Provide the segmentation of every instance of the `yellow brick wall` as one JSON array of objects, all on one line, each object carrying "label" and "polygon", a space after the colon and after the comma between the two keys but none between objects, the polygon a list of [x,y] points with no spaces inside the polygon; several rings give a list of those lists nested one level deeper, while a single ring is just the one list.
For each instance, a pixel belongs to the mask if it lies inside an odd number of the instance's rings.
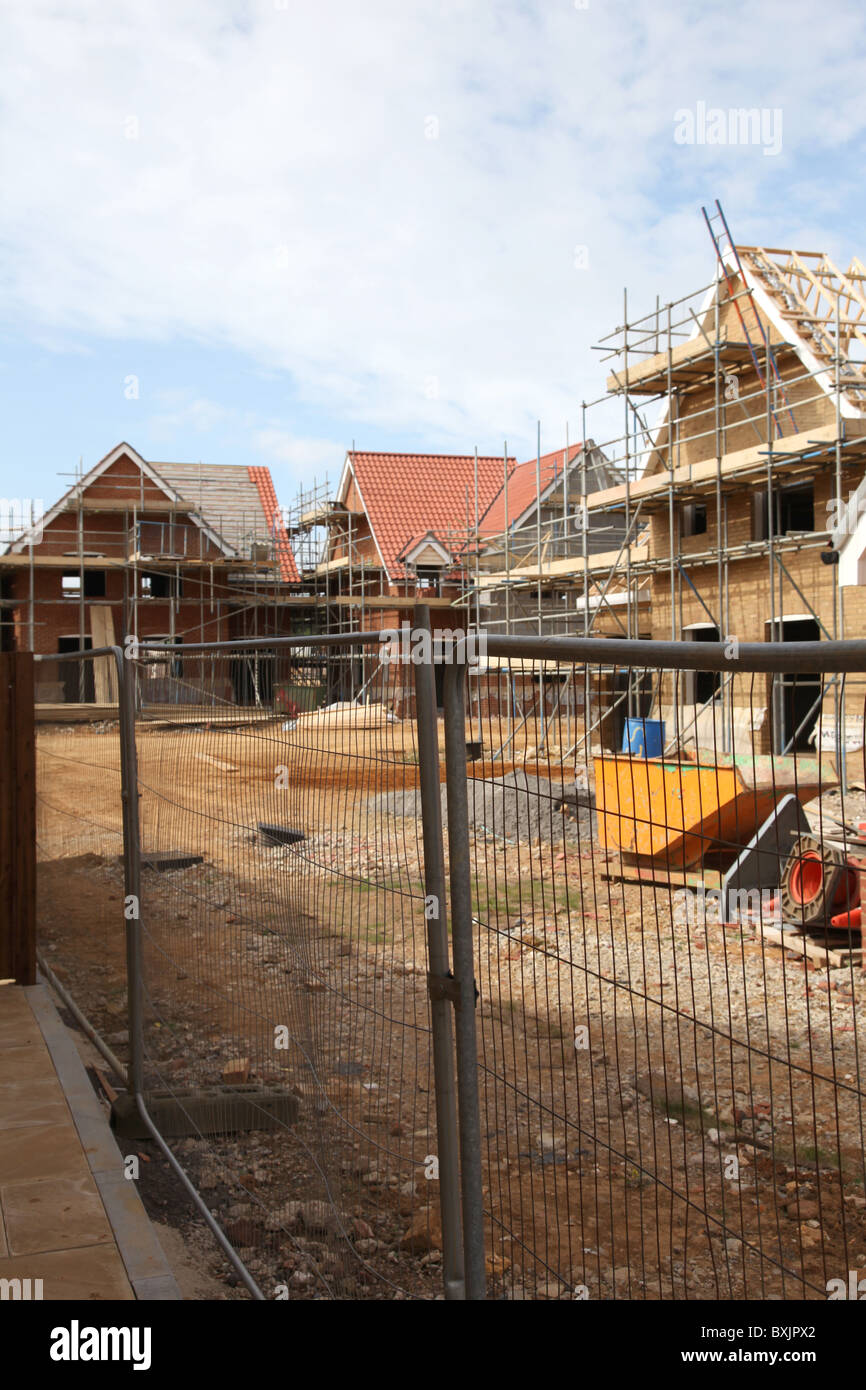
[{"label": "yellow brick wall", "polygon": [[[768,559],[765,555],[729,561],[728,570],[728,602],[730,617],[725,635],[734,635],[742,641],[757,642],[768,640],[769,632],[766,621],[772,616]],[[783,563],[809,603],[804,602],[784,575],[780,603],[778,566],[776,580],[775,612],[778,617],[780,609],[788,615],[806,613],[810,604],[829,632],[833,633],[836,569],[821,562],[819,548],[782,552]],[[664,571],[653,576],[652,599],[652,634],[655,639],[669,640],[671,635],[669,574]],[[866,633],[866,587],[850,587],[843,590],[844,638],[862,638]],[[678,635],[690,624],[710,621],[699,600],[685,581],[680,580],[676,602]],[[689,576],[713,615],[718,612],[717,568],[712,564],[689,567]]]},{"label": "yellow brick wall", "polygon": [[[722,372],[733,372],[738,382],[739,399],[730,401],[724,399],[723,381],[719,383],[719,414],[722,453],[733,453],[767,440],[766,376],[763,358],[763,343],[747,301],[740,301],[740,307],[749,326],[749,333],[761,370],[760,377],[747,355],[744,366],[735,371],[730,364],[722,363]],[[783,436],[805,432],[835,421],[835,404],[808,374],[802,362],[791,349],[780,348],[775,355],[781,388],[773,374],[772,408]],[[711,380],[707,385],[674,399],[675,421],[673,429],[673,467],[680,467],[717,457],[717,444],[715,430],[715,383]],[[730,342],[745,343],[744,333],[733,306],[727,303],[720,309],[720,326]],[[651,471],[670,467],[667,427],[661,432],[659,454],[655,459]],[[770,341],[778,345],[779,335],[770,328]]]},{"label": "yellow brick wall", "polygon": [[[752,540],[752,494],[765,490],[764,480],[755,478],[754,486],[727,493],[727,545],[730,549]],[[675,493],[675,554],[686,560],[703,552],[716,550],[717,542],[715,491],[711,490],[701,496],[707,507],[707,531],[703,534],[687,537],[681,535],[681,504]],[[829,507],[835,497],[835,477],[833,469],[804,473],[802,481],[813,481],[815,501],[815,529],[828,531],[832,517]],[[662,511],[654,512],[650,519],[650,555],[654,558],[666,558],[670,555],[669,532],[669,511],[667,507]],[[862,480],[862,468],[847,467],[842,470],[842,501],[846,501]],[[778,481],[797,481],[794,477]],[[767,563],[765,558],[762,562],[766,571]]]}]

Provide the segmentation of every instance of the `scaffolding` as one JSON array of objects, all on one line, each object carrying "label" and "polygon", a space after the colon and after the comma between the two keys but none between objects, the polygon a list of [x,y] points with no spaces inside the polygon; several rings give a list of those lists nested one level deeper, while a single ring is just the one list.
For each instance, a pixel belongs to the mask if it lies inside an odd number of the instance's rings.
[{"label": "scaffolding", "polygon": [[[218,510],[201,493],[220,474],[204,465],[170,465],[184,472],[184,489],[156,498],[145,490],[145,477],[102,475],[91,493],[91,474],[78,465],[62,498],[43,516],[27,516],[25,525],[10,525],[2,539],[7,547],[0,560],[0,645],[9,650],[16,645],[32,651],[81,650],[145,638],[149,643],[181,644],[208,640],[215,634],[260,638],[300,628],[315,609],[316,596],[285,577],[288,543],[277,516],[266,522],[262,507],[248,507],[228,497],[226,511]],[[102,663],[58,663],[57,671],[42,669],[40,704],[111,703],[110,679],[101,672]],[[195,691],[184,692],[180,662],[175,662],[165,683],[175,699],[194,698]],[[76,671],[78,690],[67,688],[70,670]],[[247,682],[258,699],[259,687],[254,671]],[[162,629],[154,633],[152,618],[158,612]],[[120,610],[120,632],[114,631],[116,610]],[[50,639],[39,636],[44,627],[50,628]],[[16,585],[15,576],[24,573],[27,580]],[[120,573],[120,586],[109,577]],[[39,543],[50,535],[50,547]]]},{"label": "scaffolding", "polygon": [[[359,515],[337,498],[337,492],[326,475],[323,481],[314,480],[310,487],[300,489],[291,505],[281,509],[282,523],[295,559],[300,581],[315,598],[309,631],[326,636],[380,627],[385,573],[380,558],[370,552],[368,535],[359,525]],[[329,662],[326,696],[329,701],[357,698],[368,686],[379,665],[366,648],[345,649],[340,653],[334,648],[335,658]]]},{"label": "scaffolding", "polygon": [[[231,612],[237,635],[258,637],[285,630],[288,609],[292,630],[324,636],[380,626],[385,612],[427,601],[452,605],[462,624],[493,634],[555,633],[681,640],[752,638],[741,627],[740,578],[748,573],[766,636],[784,638],[808,625],[813,636],[836,640],[862,628],[861,594],[840,584],[838,521],[862,493],[866,463],[866,268],[855,258],[844,271],[823,253],[735,243],[719,203],[703,214],[715,264],[707,284],[635,317],[624,291],[622,321],[595,346],[606,377],[604,393],[581,404],[578,438],[544,454],[539,424],[535,459],[518,465],[503,447],[501,495],[484,511],[479,505],[478,468],[449,529],[436,534],[448,556],[434,591],[422,571],[403,563],[399,579],[390,580],[358,499],[349,506],[328,481],[313,480],[263,533],[260,515],[222,514],[196,495],[194,465],[174,500],[147,501],[143,476],[137,501],[122,482],[88,497],[80,471],[60,505],[70,520],[68,553],[46,556],[25,542],[0,557],[0,639],[9,643],[12,609],[33,650],[40,621],[39,569],[54,566],[68,572],[62,602],[81,645],[111,636],[107,627],[87,632],[102,601],[88,591],[88,571],[123,568],[123,630],[138,636],[140,616],[158,597],[168,604],[167,640],[208,640],[225,613]],[[369,654],[350,658],[330,698],[357,698],[376,676]],[[723,679],[699,708],[726,728],[728,695]],[[779,753],[788,748],[779,687],[771,721]],[[7,580],[17,567],[28,570],[29,593],[10,597]],[[99,531],[99,514],[120,511],[124,519],[119,549],[116,530]],[[834,689],[836,738],[845,743],[844,691]],[[222,544],[220,560],[205,546],[209,528]]]},{"label": "scaffolding", "polygon": [[[455,605],[471,613],[473,624],[491,633],[574,634],[575,612],[583,607],[582,595],[588,586],[591,596],[598,576],[607,576],[625,549],[627,532],[618,507],[588,511],[587,498],[622,483],[623,477],[592,440],[542,456],[539,441],[537,459],[519,467],[504,462],[502,492],[497,500],[495,525],[488,516],[445,532],[446,544],[462,563],[454,568],[454,578],[462,587]],[[526,498],[525,478],[521,490],[520,513],[515,519],[513,499],[521,473],[528,469],[535,485],[530,499]],[[601,604],[619,632],[623,630],[613,596]],[[638,543],[645,542],[645,527],[636,529]],[[642,603],[646,595],[636,595],[636,602]]]},{"label": "scaffolding", "polygon": [[[447,555],[435,596],[447,594],[461,622],[478,631],[516,635],[573,634],[698,641],[806,635],[834,640],[846,636],[846,612],[831,510],[838,519],[863,482],[866,458],[866,270],[856,258],[843,272],[824,254],[734,243],[719,203],[703,215],[714,262],[711,278],[696,289],[635,316],[624,290],[622,321],[595,346],[606,377],[604,393],[581,404],[578,439],[544,453],[539,425],[534,459],[517,465],[504,445],[500,496],[483,511],[470,480],[449,528],[435,532]],[[408,607],[425,597],[423,575],[405,564],[400,581],[389,581],[362,512],[338,503],[326,484],[300,494],[286,522],[301,570],[316,585],[318,631],[338,633],[372,624],[382,609]],[[726,748],[732,719],[727,683],[720,678],[706,699],[697,680],[691,711],[673,710],[673,725],[704,723]],[[767,726],[779,754],[802,744],[802,728],[785,728],[785,690],[779,682]],[[736,590],[747,573],[762,631],[745,632]],[[835,737],[845,750],[844,692],[833,687]],[[630,711],[645,709],[644,694],[624,693]],[[368,686],[367,669],[349,682],[353,693]]]},{"label": "scaffolding", "polygon": [[[606,394],[581,406],[581,440],[586,441],[571,472],[576,488],[561,487],[562,518],[542,518],[543,487],[536,492],[534,526],[528,530],[513,522],[498,536],[481,536],[481,562],[466,575],[491,587],[491,578],[538,593],[538,586],[557,587],[567,577],[580,594],[604,587],[605,579],[621,569],[614,591],[626,596],[622,621],[627,635],[640,635],[629,579],[667,569],[675,581],[677,562],[676,507],[682,503],[704,504],[710,496],[723,514],[725,496],[758,480],[766,484],[772,512],[777,488],[800,475],[828,470],[835,478],[837,507],[844,505],[842,472],[861,465],[866,451],[866,362],[854,354],[866,346],[866,273],[857,259],[843,273],[823,254],[734,245],[726,233],[715,241],[718,270],[709,283],[636,319],[629,318],[626,295],[624,321],[598,344],[602,362],[609,363]],[[728,545],[722,524],[713,547],[720,593],[725,589],[724,562],[740,555],[782,551],[791,544],[773,534],[751,545]],[[649,518],[661,510],[669,515],[670,545],[664,559],[646,554]],[[617,514],[629,541],[604,555],[592,544],[594,519],[604,517],[612,534]],[[623,428],[607,437],[593,428],[593,415],[601,407],[608,417],[614,399],[622,400]],[[621,481],[601,490],[586,482],[600,459]],[[792,333],[783,337],[769,318],[766,307],[775,299],[778,319],[790,325]],[[815,527],[810,541],[793,543],[826,545],[830,532]],[[724,319],[732,308],[741,332],[735,337]],[[679,636],[676,613],[672,607],[669,636]],[[706,564],[706,554],[688,556],[695,569]],[[477,526],[469,528],[464,543],[470,550]]]},{"label": "scaffolding", "polygon": [[[678,640],[749,640],[733,597],[746,562],[767,637],[811,636],[831,640],[862,633],[859,594],[853,600],[856,629],[846,634],[845,591],[839,582],[838,534],[829,517],[841,518],[863,482],[866,457],[866,270],[857,258],[842,272],[825,253],[735,244],[719,204],[703,214],[716,262],[711,280],[688,294],[633,317],[624,291],[622,322],[596,345],[607,375],[605,394],[581,405],[580,445],[563,449],[559,486],[542,477],[540,438],[534,506],[517,517],[507,500],[508,477],[503,476],[504,525],[493,535],[477,522],[450,542],[467,556],[459,599],[469,623],[494,633],[576,633]],[[784,686],[777,682],[769,727],[777,754],[802,745],[803,730],[786,727]],[[809,714],[832,725],[839,758],[844,761],[847,725],[841,682],[833,683],[833,718],[821,704]],[[730,722],[726,682],[721,679],[707,704],[724,743]],[[601,466],[617,481],[601,488],[592,484]],[[605,533],[616,539],[607,550],[598,543]]]}]

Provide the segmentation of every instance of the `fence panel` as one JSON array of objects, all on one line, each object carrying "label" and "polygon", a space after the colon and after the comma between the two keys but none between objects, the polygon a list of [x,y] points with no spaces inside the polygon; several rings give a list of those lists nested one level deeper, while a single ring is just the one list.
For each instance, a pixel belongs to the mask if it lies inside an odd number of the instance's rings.
[{"label": "fence panel", "polygon": [[[545,659],[551,647],[515,639],[470,676],[467,732],[475,754],[469,781],[486,1224],[491,1293],[506,1297],[636,1299],[827,1298],[828,1282],[866,1265],[860,929],[829,930],[828,917],[860,905],[858,825],[865,820],[863,750],[847,750],[848,789],[839,785],[836,756],[825,747],[835,701],[840,699],[862,731],[864,676],[772,675],[735,668],[707,672]],[[759,858],[738,857],[769,816]],[[775,729],[779,749],[796,733],[797,755],[771,753]],[[804,741],[823,709],[815,747]],[[798,870],[780,894],[792,853]]]},{"label": "fence panel", "polygon": [[31,653],[3,652],[0,656],[0,978],[30,986],[36,983],[35,733],[34,724],[34,665]]},{"label": "fence panel", "polygon": [[124,1058],[128,1039],[124,899],[124,823],[118,690],[115,657],[111,654],[69,653],[57,658],[36,658],[37,916],[41,959],[77,999],[103,1038]]},{"label": "fence panel", "polygon": [[211,648],[168,657],[143,650],[135,664],[138,687],[137,741],[142,855],[141,914],[145,1025],[144,1083],[157,1125],[167,1100],[182,1117],[185,1136],[168,1139],[267,1297],[433,1297],[442,1289],[436,1137],[427,979],[418,753],[414,720],[396,720],[382,703],[320,705],[327,691],[339,689],[351,652],[311,648]]},{"label": "fence panel", "polygon": [[[411,709],[412,679],[374,681],[378,659],[311,639],[309,643],[141,651],[122,666],[135,691],[139,840],[124,821],[120,706],[104,655],[85,653],[44,668],[37,718],[38,888],[42,954],[124,1060],[131,1004],[125,937],[130,852],[140,870],[140,976],[144,1005],[143,1090],[150,1115],[242,1256],[253,1291],[273,1298],[406,1298],[461,1295],[453,1201],[440,1228],[440,1177],[455,1153],[436,1133],[454,1102],[449,1011],[456,1010],[467,1294],[511,1298],[822,1298],[866,1265],[859,913],[866,869],[865,663],[858,643],[816,658],[767,644],[757,665],[704,648],[702,672],[685,647],[640,643],[641,667],[608,641],[567,658],[543,641],[491,639],[486,662],[444,675],[445,729],[436,719],[433,671],[420,686],[420,738]],[[453,948],[429,910],[449,867]],[[383,699],[334,704],[360,680]],[[430,1020],[438,1020],[437,1076]]]}]

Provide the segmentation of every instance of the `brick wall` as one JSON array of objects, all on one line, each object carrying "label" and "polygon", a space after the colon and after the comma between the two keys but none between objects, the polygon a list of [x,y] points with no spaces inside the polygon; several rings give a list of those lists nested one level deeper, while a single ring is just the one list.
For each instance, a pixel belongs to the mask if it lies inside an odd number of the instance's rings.
[{"label": "brick wall", "polygon": [[[736,376],[738,399],[726,400],[723,379],[719,383],[719,421],[722,434],[721,453],[734,453],[767,439],[767,403],[762,340],[748,301],[740,301],[740,308],[749,327],[749,333],[762,370],[759,376],[747,355],[734,372],[722,357],[722,370]],[[767,324],[770,339],[776,348],[776,367],[782,386],[771,372],[771,406],[783,435],[805,432],[835,421],[835,406],[807,373],[803,363],[792,349],[781,345],[777,331]],[[668,439],[673,434],[673,467],[685,466],[716,457],[716,382],[710,379],[706,385],[674,399],[674,427],[664,426],[659,437],[660,452],[656,462],[665,469],[670,466]],[[733,305],[720,306],[719,327],[731,342],[744,343],[744,334]],[[708,358],[708,372],[713,368]]]}]

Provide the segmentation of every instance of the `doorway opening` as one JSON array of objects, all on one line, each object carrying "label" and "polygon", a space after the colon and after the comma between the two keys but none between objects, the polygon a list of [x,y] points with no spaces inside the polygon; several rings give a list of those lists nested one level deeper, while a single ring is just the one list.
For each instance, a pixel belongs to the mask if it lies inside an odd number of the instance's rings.
[{"label": "doorway opening", "polygon": [[273,701],[274,650],[257,650],[249,654],[231,659],[231,678],[234,703],[243,706],[270,706]]},{"label": "doorway opening", "polygon": [[[816,673],[775,673],[770,679],[770,706],[774,730],[778,736],[773,740],[777,753],[807,751],[811,749],[810,736],[815,728],[821,710],[822,676]],[[798,615],[766,622],[769,640],[787,642],[810,642],[820,640],[821,634],[818,622],[809,615]]]},{"label": "doorway opening", "polygon": [[[692,704],[700,708],[709,703],[721,691],[722,674],[717,671],[689,671],[683,673],[683,700],[685,704]],[[683,635],[686,640],[693,642],[719,642],[720,636],[718,627],[710,623],[695,623],[683,630]]]},{"label": "doorway opening", "polygon": [[[63,687],[63,703],[95,703],[94,662],[82,659],[73,661],[59,661],[58,666],[58,678]],[[92,638],[86,635],[82,639],[78,636],[59,636],[57,646],[58,653],[68,653],[91,650],[93,645]]]}]

